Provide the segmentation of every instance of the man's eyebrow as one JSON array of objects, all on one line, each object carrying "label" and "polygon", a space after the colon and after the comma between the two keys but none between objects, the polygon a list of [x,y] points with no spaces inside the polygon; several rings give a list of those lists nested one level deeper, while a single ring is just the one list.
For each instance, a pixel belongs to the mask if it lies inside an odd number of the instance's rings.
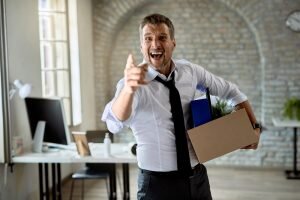
[{"label": "man's eyebrow", "polygon": [[168,34],[166,33],[159,33],[158,36],[168,36]]},{"label": "man's eyebrow", "polygon": [[[159,36],[168,36],[168,34],[166,33],[160,33]],[[145,33],[144,36],[154,35],[153,34],[153,33]]]},{"label": "man's eyebrow", "polygon": [[148,36],[153,34],[152,33],[145,33],[144,36]]}]

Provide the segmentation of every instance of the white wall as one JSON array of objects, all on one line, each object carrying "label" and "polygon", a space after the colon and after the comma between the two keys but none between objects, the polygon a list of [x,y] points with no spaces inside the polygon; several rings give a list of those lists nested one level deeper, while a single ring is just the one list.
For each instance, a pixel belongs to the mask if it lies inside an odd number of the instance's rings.
[{"label": "white wall", "polygon": [[[8,57],[9,69],[9,78],[11,82],[16,79],[33,84],[33,90],[31,96],[42,96],[40,65],[39,42],[38,19],[38,0],[25,0],[21,1],[15,0],[6,0],[7,18]],[[95,129],[94,90],[92,41],[91,10],[91,2],[78,0],[78,11],[80,17],[78,20],[79,34],[80,59],[82,78],[81,83],[83,122],[80,126],[72,128],[82,130],[91,129]],[[8,172],[8,180],[7,185],[3,185],[3,165],[0,165],[0,199],[11,199],[15,200],[34,199],[38,199],[38,190],[39,186],[38,181],[38,168],[36,164],[16,164],[13,169],[13,173]],[[25,147],[29,148],[31,144],[31,137],[24,101],[15,96],[11,104],[11,119],[12,135],[19,135],[23,137]],[[68,176],[77,165],[62,165],[62,177]]]},{"label": "white wall", "polygon": [[[25,82],[29,82],[34,85],[32,95],[37,96],[41,95],[40,61],[39,52],[38,24],[37,1],[24,1],[10,0],[6,2],[7,27],[9,78],[10,82],[16,79],[19,79]],[[3,187],[2,195],[3,199],[26,199],[35,198],[34,193],[38,190],[37,184],[38,180],[37,171],[37,166],[33,165],[15,165],[13,169],[13,173],[8,172],[8,180],[7,185]],[[21,135],[27,148],[30,145],[31,139],[24,103],[23,101],[16,96],[11,102],[11,132],[12,136]],[[0,172],[2,178],[3,177],[2,170]]]},{"label": "white wall", "polygon": [[80,68],[81,78],[81,84],[82,106],[82,116],[83,122],[80,127],[81,130],[91,130],[96,128],[96,120],[100,120],[100,118],[95,118],[96,114],[95,105],[95,95],[94,70],[93,41],[92,18],[92,7],[91,0],[77,0],[78,18],[78,29],[80,62],[81,70]]}]

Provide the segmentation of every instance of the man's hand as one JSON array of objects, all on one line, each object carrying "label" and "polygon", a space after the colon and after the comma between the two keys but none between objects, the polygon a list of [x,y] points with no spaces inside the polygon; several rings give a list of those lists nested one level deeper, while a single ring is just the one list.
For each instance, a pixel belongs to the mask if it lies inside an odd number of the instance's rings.
[{"label": "man's hand", "polygon": [[[255,144],[252,144],[242,148],[240,149],[253,149],[253,150],[257,149],[258,143],[253,143]],[[256,128],[255,130],[254,128],[255,135],[259,136],[258,137],[259,139],[260,135],[260,130],[261,132],[260,128]]]},{"label": "man's hand", "polygon": [[142,85],[148,84],[147,83],[145,80],[145,78],[148,66],[147,63],[143,63],[137,66],[134,58],[132,54],[129,54],[124,72],[124,78],[125,82],[124,91],[128,93],[133,93]]},{"label": "man's hand", "polygon": [[137,66],[133,57],[131,54],[129,54],[124,72],[124,79],[125,83],[123,88],[118,96],[114,102],[112,106],[112,110],[115,115],[120,121],[124,121],[127,120],[130,116],[132,112],[132,105],[133,101],[134,93],[141,85],[144,85],[148,83],[145,81],[145,78],[147,70],[147,65],[146,63],[140,64],[142,65]]}]

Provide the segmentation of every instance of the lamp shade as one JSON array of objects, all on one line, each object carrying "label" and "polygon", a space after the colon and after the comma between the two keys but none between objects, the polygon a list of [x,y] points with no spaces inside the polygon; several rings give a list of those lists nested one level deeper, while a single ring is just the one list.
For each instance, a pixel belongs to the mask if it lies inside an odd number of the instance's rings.
[{"label": "lamp shade", "polygon": [[33,87],[29,84],[25,84],[22,86],[23,87],[19,89],[19,96],[23,99],[29,96],[31,92],[32,88]]},{"label": "lamp shade", "polygon": [[32,88],[32,85],[27,83],[25,84],[24,84],[19,80],[15,80],[13,84],[15,88],[10,91],[10,98],[11,100],[17,90],[19,90],[19,94],[20,98],[24,99],[25,98],[29,96],[31,92]]}]

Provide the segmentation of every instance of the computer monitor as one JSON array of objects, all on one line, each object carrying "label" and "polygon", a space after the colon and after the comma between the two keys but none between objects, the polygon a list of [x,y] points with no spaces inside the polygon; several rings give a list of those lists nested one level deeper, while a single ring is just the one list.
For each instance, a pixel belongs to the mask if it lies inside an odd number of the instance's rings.
[{"label": "computer monitor", "polygon": [[68,126],[66,121],[64,109],[62,100],[59,98],[38,98],[26,97],[25,101],[30,127],[31,133],[33,138],[36,131],[36,128],[39,121],[46,121],[45,125],[43,141],[45,145],[45,142],[49,146],[60,147],[64,147],[65,145],[69,145],[71,141]]}]

